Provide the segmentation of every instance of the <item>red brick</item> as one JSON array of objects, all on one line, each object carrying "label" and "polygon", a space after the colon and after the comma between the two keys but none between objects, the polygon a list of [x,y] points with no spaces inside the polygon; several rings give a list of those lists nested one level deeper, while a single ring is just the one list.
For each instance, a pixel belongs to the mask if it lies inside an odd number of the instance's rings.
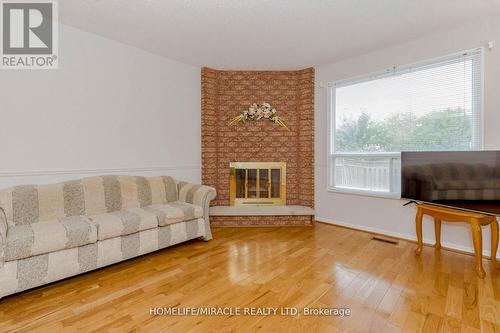
[{"label": "red brick", "polygon": [[[314,68],[295,71],[219,71],[203,67],[201,75],[202,89],[202,181],[217,188],[219,194],[212,204],[217,205],[229,205],[229,163],[233,161],[287,161],[287,204],[296,204],[312,206],[314,199]],[[254,103],[261,103],[266,101],[276,108],[291,130],[287,131],[270,122],[263,120],[256,122],[249,121],[245,124],[228,125],[230,120]],[[276,223],[280,223],[285,218],[278,218]]]}]

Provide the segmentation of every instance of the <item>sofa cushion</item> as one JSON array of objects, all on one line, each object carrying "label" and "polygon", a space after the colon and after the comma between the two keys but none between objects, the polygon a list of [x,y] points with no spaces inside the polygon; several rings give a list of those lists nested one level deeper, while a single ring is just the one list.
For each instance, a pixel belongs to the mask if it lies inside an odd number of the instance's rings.
[{"label": "sofa cushion", "polygon": [[158,222],[159,226],[166,226],[172,224],[178,223],[195,219],[203,217],[203,208],[200,206],[184,202],[178,201],[162,204],[158,204],[145,207],[145,209],[157,215],[158,217]]},{"label": "sofa cushion", "polygon": [[156,228],[158,227],[158,219],[157,215],[143,208],[131,208],[110,213],[101,214],[90,216],[90,219],[97,225],[97,239],[102,240],[132,234],[141,231]]},{"label": "sofa cushion", "polygon": [[29,224],[16,226],[9,226],[7,234],[5,257],[6,261],[21,259],[33,256],[81,246],[97,242],[97,230],[95,225],[85,216],[73,216],[50,221]]}]

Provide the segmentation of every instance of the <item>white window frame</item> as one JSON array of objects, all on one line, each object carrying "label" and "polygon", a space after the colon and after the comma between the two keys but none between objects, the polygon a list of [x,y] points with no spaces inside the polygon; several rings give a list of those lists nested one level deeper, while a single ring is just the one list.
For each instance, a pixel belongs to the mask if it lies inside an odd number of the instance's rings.
[{"label": "white window frame", "polygon": [[479,121],[473,129],[477,133],[472,136],[480,139],[476,144],[477,150],[483,150],[484,146],[484,46],[452,54],[402,66],[396,66],[380,71],[347,79],[327,83],[327,187],[327,191],[331,192],[352,194],[393,199],[401,199],[401,195],[400,191],[396,191],[396,187],[391,176],[390,179],[390,191],[388,192],[340,187],[336,187],[334,182],[335,178],[334,158],[339,157],[382,158],[390,158],[390,174],[393,174],[393,164],[395,160],[400,162],[401,158],[401,152],[384,152],[380,153],[376,152],[364,153],[334,153],[335,127],[335,122],[336,88],[379,79],[395,75],[395,72],[401,73],[406,70],[409,71],[415,66],[419,67],[439,62],[472,52],[480,52],[480,89],[478,92],[477,105]]}]

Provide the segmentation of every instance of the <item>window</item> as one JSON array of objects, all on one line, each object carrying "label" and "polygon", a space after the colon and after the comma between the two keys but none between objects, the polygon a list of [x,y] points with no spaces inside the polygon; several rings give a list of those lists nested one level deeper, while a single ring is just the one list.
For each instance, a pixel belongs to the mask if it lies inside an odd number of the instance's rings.
[{"label": "window", "polygon": [[368,76],[329,84],[329,129],[328,186],[330,190],[391,197],[400,197],[400,151],[479,150],[482,146],[482,48],[469,51],[414,65],[398,67]]}]

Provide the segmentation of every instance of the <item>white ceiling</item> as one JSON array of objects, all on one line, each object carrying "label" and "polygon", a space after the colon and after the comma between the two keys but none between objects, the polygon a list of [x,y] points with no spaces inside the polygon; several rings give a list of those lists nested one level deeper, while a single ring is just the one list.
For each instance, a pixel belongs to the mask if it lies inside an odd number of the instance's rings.
[{"label": "white ceiling", "polygon": [[192,65],[226,69],[289,69],[306,67],[336,61],[393,45],[439,31],[451,29],[467,22],[480,19],[500,12],[500,0],[60,0],[59,5],[61,22],[176,60]]}]

